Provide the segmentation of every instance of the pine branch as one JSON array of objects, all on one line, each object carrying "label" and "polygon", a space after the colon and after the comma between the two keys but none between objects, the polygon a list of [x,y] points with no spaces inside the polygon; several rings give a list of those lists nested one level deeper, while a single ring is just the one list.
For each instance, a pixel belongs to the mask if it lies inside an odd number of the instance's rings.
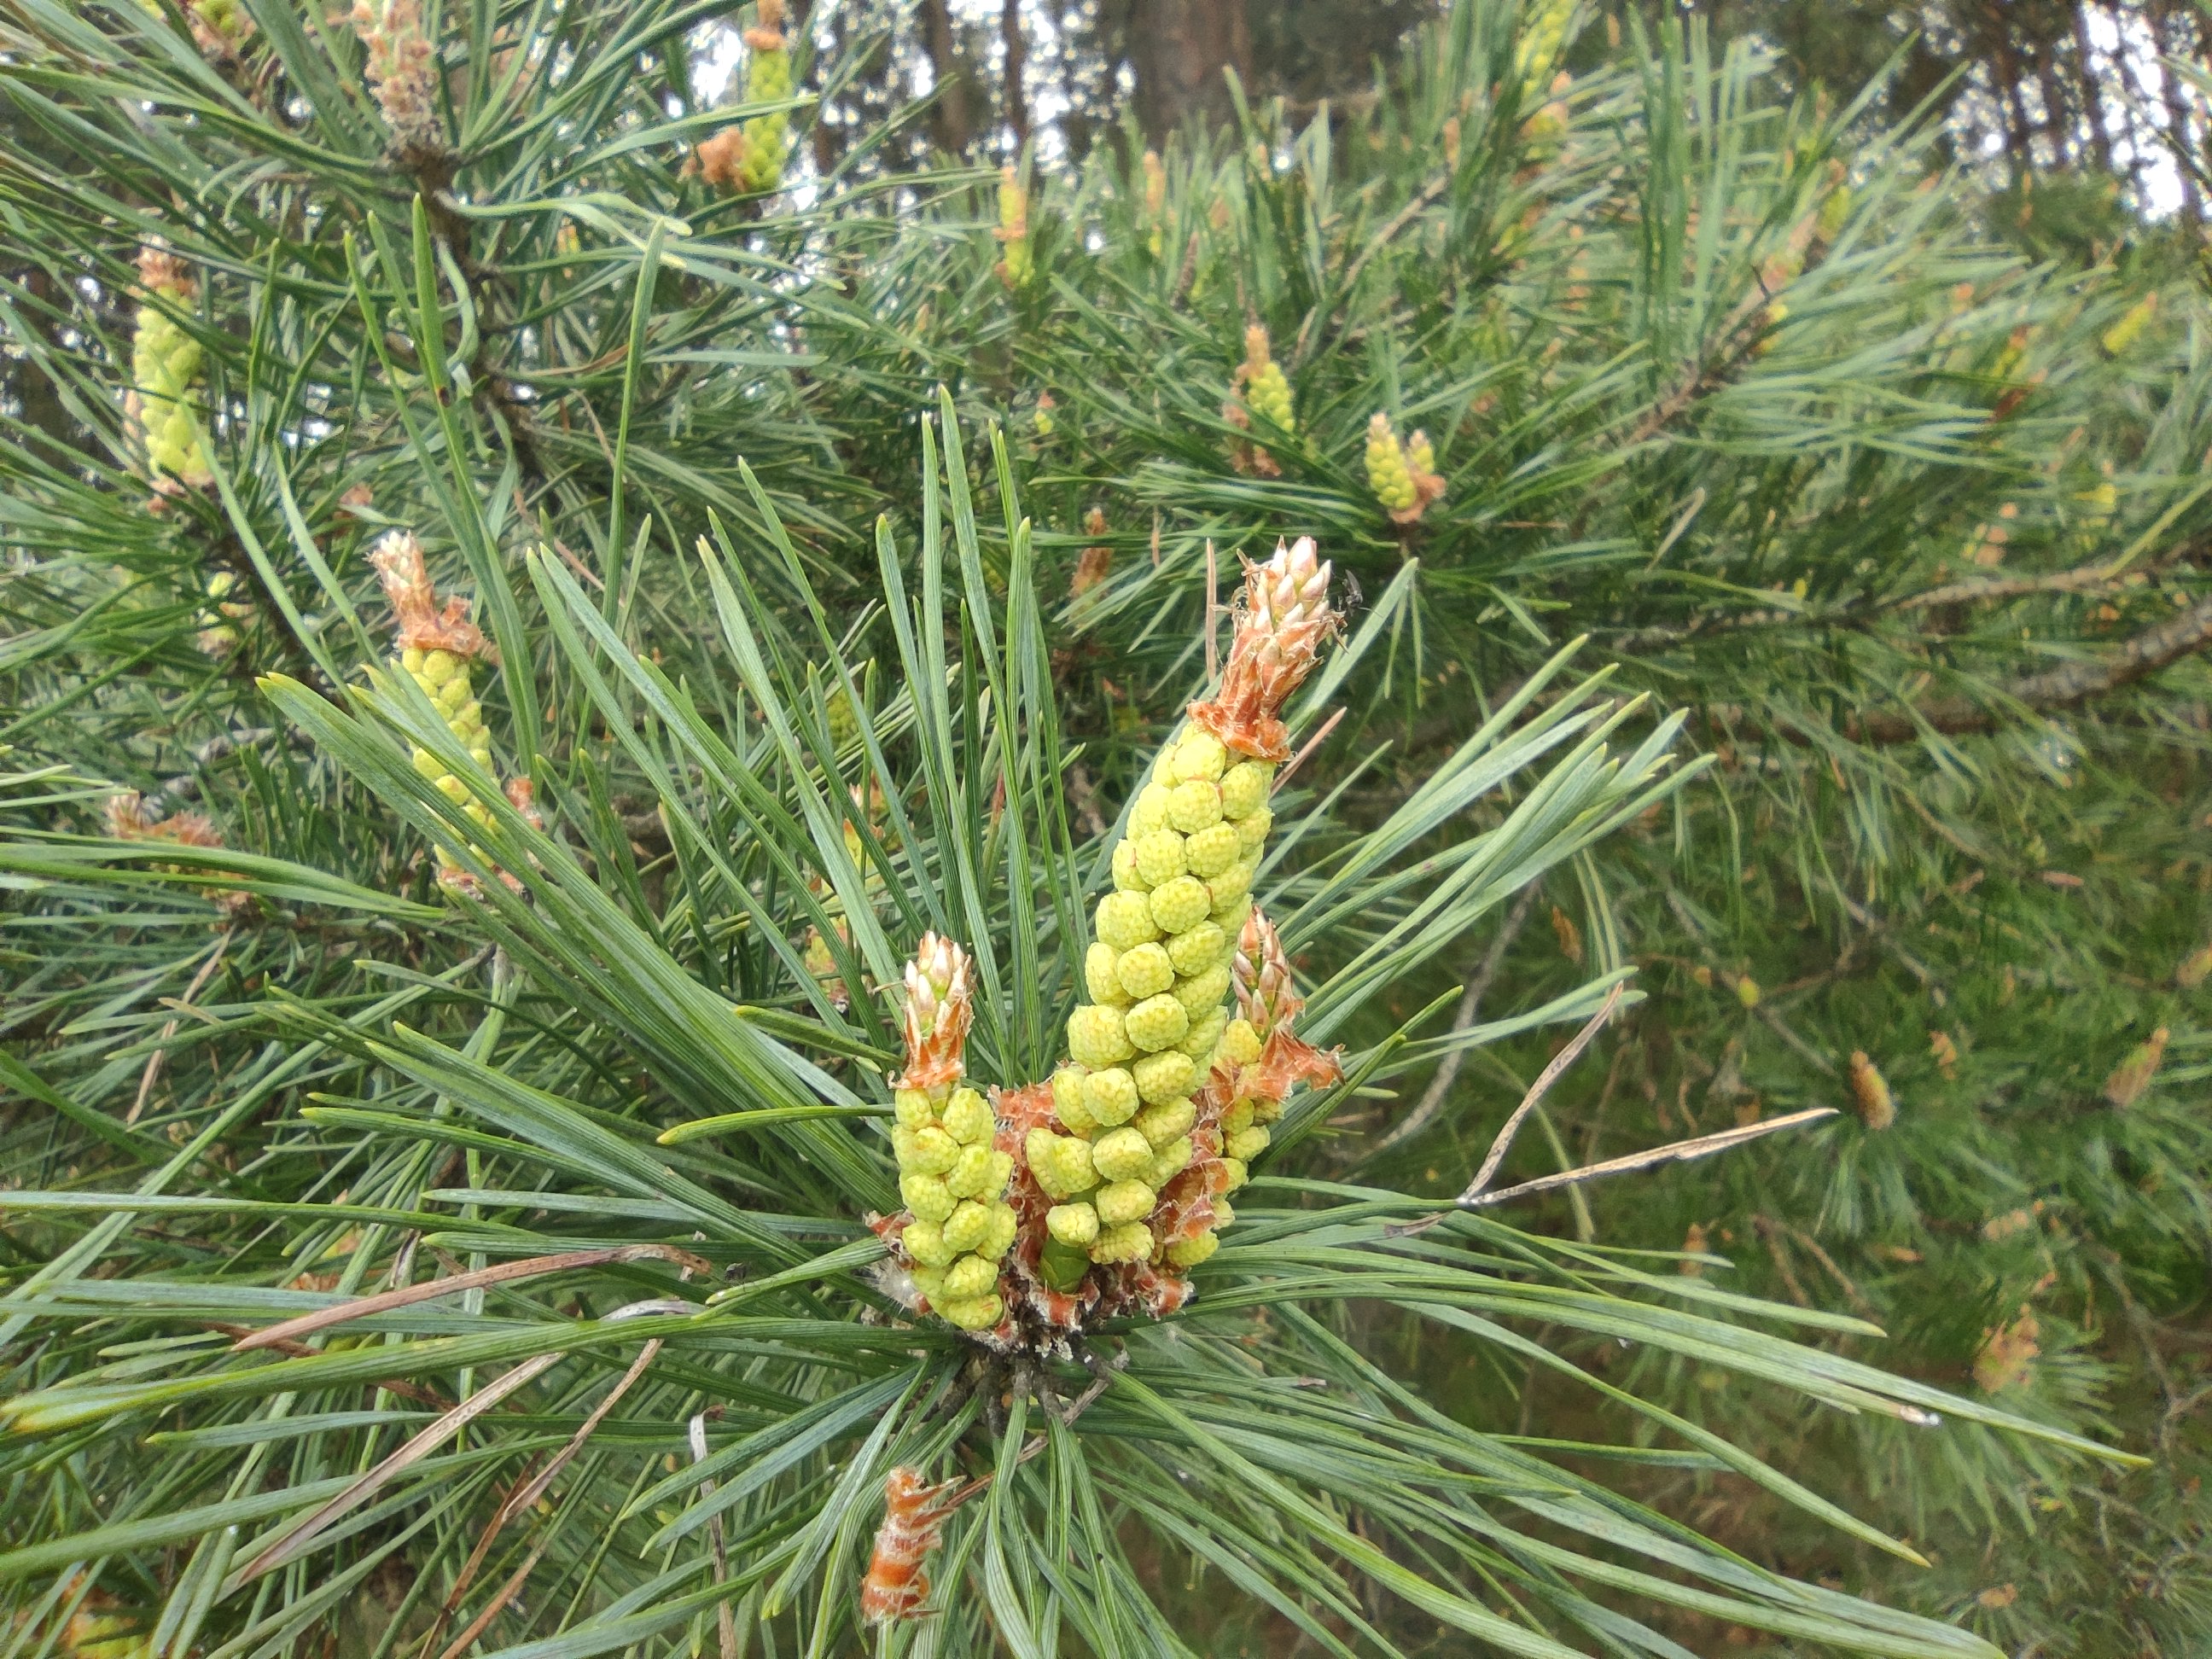
[{"label": "pine branch", "polygon": [[2014,681],[1986,702],[1960,696],[1919,707],[1911,713],[1875,714],[1847,719],[1842,730],[1856,740],[1875,744],[1912,743],[1929,731],[1946,735],[1984,733],[1998,729],[2005,705],[2039,714],[2075,708],[2134,684],[2212,644],[2212,599],[2207,599],[2130,640],[2111,656],[2099,660],[2071,663]]}]

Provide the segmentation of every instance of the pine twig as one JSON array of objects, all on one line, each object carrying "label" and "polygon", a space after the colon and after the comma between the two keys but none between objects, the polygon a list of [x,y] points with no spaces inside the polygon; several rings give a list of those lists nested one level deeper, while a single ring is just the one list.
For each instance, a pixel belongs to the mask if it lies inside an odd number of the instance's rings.
[{"label": "pine twig", "polygon": [[[2212,599],[2203,600],[2163,623],[2130,638],[2112,655],[2098,660],[2070,663],[2016,680],[2002,690],[1993,702],[2014,704],[2037,714],[2070,708],[2131,684],[2212,644]],[[1863,742],[1883,744],[1914,741],[1929,730],[1949,736],[1990,732],[1999,725],[1999,711],[1990,704],[1957,696],[1905,713],[1875,714],[1845,722],[1845,733]]]},{"label": "pine twig", "polygon": [[710,1279],[714,1273],[712,1264],[693,1254],[663,1243],[641,1243],[581,1249],[513,1261],[386,1291],[310,1312],[244,1336],[234,1345],[234,1352],[287,1344],[336,1324],[459,1292],[579,1268],[651,1259],[671,1261]]},{"label": "pine twig", "polygon": [[[729,1563],[722,1514],[718,1510],[708,1517],[708,1528],[714,1582],[719,1585],[728,1582]],[[733,1611],[726,1597],[716,1601],[720,1659],[739,1659]],[[695,1464],[706,1462],[708,1454],[705,1431],[709,1411],[702,1411],[689,1419],[688,1437]],[[712,1500],[717,1484],[711,1479],[703,1479],[699,1488],[702,1502]],[[710,1410],[719,1415],[720,1407]]]},{"label": "pine twig", "polygon": [[1270,793],[1279,789],[1346,717],[1346,708],[1340,707],[1283,767],[1273,780]]},{"label": "pine twig", "polygon": [[[1481,1196],[1511,1146],[1521,1127],[1554,1083],[1590,1043],[1612,1015],[1624,993],[1625,984],[1615,984],[1599,1011],[1542,1071],[1500,1128],[1475,1176],[1455,1203],[1459,1207],[1472,1207],[1482,1202]],[[1390,1230],[1393,1235],[1424,1231],[1443,1218],[1443,1211],[1417,1223]]]},{"label": "pine twig", "polygon": [[1498,1132],[1471,1182],[1460,1197],[1462,1204],[1471,1201],[1486,1190],[1512,1146],[1521,1127],[1556,1081],[1583,1052],[1610,1018],[1625,992],[1625,981],[1613,986],[1600,1010],[1546,1066]]},{"label": "pine twig", "polygon": [[516,1599],[550,1540],[546,1539],[537,1544],[492,1600],[442,1652],[439,1659],[458,1659],[471,1647],[492,1622]]},{"label": "pine twig", "polygon": [[1671,1163],[1694,1161],[1780,1132],[1838,1115],[1836,1108],[1810,1109],[1631,1154],[1522,1182],[1516,1186],[1453,1200],[1453,1208],[1385,1229],[1385,1237],[1398,1237],[1425,1231],[1455,1211],[1482,1209],[1618,1174],[1640,1172]]},{"label": "pine twig", "polygon": [[[1538,889],[1533,884],[1522,890],[1467,986],[1454,1016],[1450,1032],[1456,1035],[1473,1026],[1484,997],[1501,969],[1505,956],[1530,915]],[[1468,1050],[1462,1047],[1447,1053],[1413,1109],[1376,1142],[1361,1162],[1364,1164],[1421,1133],[1438,1114],[1464,1063]]]},{"label": "pine twig", "polygon": [[[134,1125],[142,1115],[168,1054],[167,1043],[176,1034],[181,1021],[173,1018],[164,1024],[159,1041],[161,1045],[149,1056],[139,1082],[137,1096],[124,1121],[125,1127]],[[214,950],[195,975],[178,1005],[190,1006],[206,985],[222,960],[235,930],[227,927],[221,934]]]}]

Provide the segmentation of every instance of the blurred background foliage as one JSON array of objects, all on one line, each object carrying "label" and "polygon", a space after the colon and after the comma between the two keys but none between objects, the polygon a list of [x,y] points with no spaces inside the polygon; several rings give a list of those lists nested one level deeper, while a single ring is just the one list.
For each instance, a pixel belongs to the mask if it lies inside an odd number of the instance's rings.
[{"label": "blurred background foliage", "polygon": [[[2150,1455],[2131,1473],[2057,1461],[1978,1429],[1937,1436],[1775,1397],[1715,1368],[1562,1334],[1563,1352],[1734,1437],[1911,1540],[1927,1569],[1852,1546],[1728,1474],[1660,1467],[1638,1491],[1755,1561],[1968,1626],[2014,1655],[2181,1655],[2212,1644],[2208,1465],[2212,910],[2212,353],[2204,306],[2208,16],[2180,3],[1531,9],[1534,48],[1499,56],[1510,7],[1319,0],[858,1],[795,9],[794,152],[775,191],[718,190],[697,146],[758,112],[728,7],[448,5],[440,88],[459,173],[392,153],[342,21],[255,0],[253,45],[227,53],[192,33],[212,9],[0,3],[0,322],[5,328],[0,731],[12,830],[92,832],[116,787],[208,814],[232,850],[283,858],[394,898],[383,915],[270,899],[241,920],[198,892],[19,859],[0,915],[9,1173],[30,1186],[174,1143],[240,1182],[283,1138],[210,1113],[226,1089],[305,1089],[283,1002],[362,1017],[390,989],[349,966],[372,954],[434,978],[466,954],[434,924],[428,844],[274,716],[253,677],[276,670],[330,696],[384,638],[366,547],[386,526],[459,526],[435,552],[502,640],[538,640],[483,696],[517,752],[570,755],[538,787],[629,914],[683,919],[686,881],[648,780],[534,629],[500,613],[495,568],[544,542],[639,654],[708,686],[721,672],[690,544],[713,516],[759,545],[772,507],[840,629],[896,679],[877,592],[876,515],[911,537],[919,416],[941,385],[969,422],[998,424],[1027,511],[1079,823],[1102,830],[1191,682],[1208,563],[1310,532],[1369,595],[1405,593],[1310,778],[1350,826],[1380,823],[1501,697],[1575,637],[1714,759],[1704,777],[1447,950],[1374,1018],[1444,1000],[1436,1031],[1518,1016],[1624,963],[1647,995],[1554,1091],[1516,1162],[1529,1174],[1818,1103],[1845,1109],[1834,1124],[1541,1211],[1561,1237],[1721,1256],[1729,1287],[1881,1323],[1835,1349]],[[1464,1049],[1347,1108],[1309,1145],[1310,1173],[1455,1192],[1555,1042],[1537,1033]],[[215,484],[155,503],[125,413],[139,246],[158,237],[197,278],[176,319],[204,354]],[[1357,1332],[1467,1422],[1504,1432],[1634,1432],[1492,1355],[1376,1313]],[[1374,416],[1429,439],[1442,496],[1395,520],[1367,471]],[[1185,1638],[1205,1653],[1294,1651],[1288,1626],[1190,1595]],[[1670,1633],[1698,1654],[1793,1653],[1790,1642],[1683,1613]],[[1289,422],[1254,407],[1255,331],[1289,387]],[[9,1219],[0,1242],[20,1275],[70,1242]],[[1409,1651],[1468,1650],[1402,1609],[1392,1633]],[[1017,560],[986,521],[983,574],[1002,591]],[[188,111],[191,142],[143,110]]]}]

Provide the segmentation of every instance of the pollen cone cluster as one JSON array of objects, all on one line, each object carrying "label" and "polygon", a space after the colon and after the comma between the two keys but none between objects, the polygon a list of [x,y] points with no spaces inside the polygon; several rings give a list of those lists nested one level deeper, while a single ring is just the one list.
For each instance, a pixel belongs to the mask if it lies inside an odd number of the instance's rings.
[{"label": "pollen cone cluster", "polygon": [[438,76],[435,50],[425,29],[420,0],[357,0],[347,17],[365,50],[365,76],[391,132],[393,149],[404,157],[430,157],[447,149],[438,105]]},{"label": "pollen cone cluster", "polygon": [[[1201,1103],[1218,1068],[1260,1060],[1266,1038],[1241,1018],[1234,1036],[1229,1008],[1237,945],[1253,920],[1252,887],[1272,823],[1268,793],[1288,743],[1278,710],[1310,671],[1335,619],[1326,598],[1329,571],[1304,538],[1249,571],[1236,637],[1218,696],[1191,707],[1189,720],[1164,750],[1132,808],[1127,834],[1111,856],[1115,890],[1100,901],[1083,969],[1087,998],[1067,1024],[1069,1059],[1051,1079],[1048,1116],[1036,1112],[1021,1133],[1024,1182],[1043,1201],[1044,1239],[1024,1242],[1024,1253],[1048,1296],[1075,1297],[1094,1270],[1134,1269],[1137,1287],[1158,1311],[1188,1293],[1174,1273],[1212,1252],[1201,1240],[1220,1217],[1196,1188],[1234,1177],[1217,1125],[1200,1121]],[[1199,1184],[1183,1178],[1200,1163],[1210,1171]],[[1065,1322],[1066,1307],[1054,1303],[1047,1316]]]},{"label": "pollen cone cluster", "polygon": [[[829,936],[818,927],[809,926],[801,962],[841,1012],[849,1006],[851,994],[842,977]],[[851,928],[834,886],[825,876],[811,878],[808,886],[830,915],[831,931],[841,943],[850,945]],[[865,842],[851,817],[842,827],[847,856],[864,872],[863,888],[872,900],[882,887],[882,877],[868,864]],[[884,823],[886,799],[879,786],[864,792],[856,787],[852,795],[856,811],[864,811],[879,839],[890,847],[897,844]],[[838,737],[840,708],[846,721],[857,730],[857,721],[842,690],[829,709],[832,739],[841,746],[848,739]]]},{"label": "pollen cone cluster", "polygon": [[[415,681],[473,761],[489,775],[494,770],[489,729],[473,690],[473,664],[491,650],[481,630],[466,620],[469,601],[454,597],[441,609],[419,541],[410,532],[398,530],[385,537],[370,556],[396,617],[396,664]],[[427,750],[416,744],[410,756],[416,769],[475,823],[489,829],[492,816],[462,778]],[[472,879],[449,848],[437,847],[441,884],[465,892],[472,887]],[[509,799],[527,817],[532,817],[529,781],[519,779],[507,787]]]},{"label": "pollen cone cluster", "polygon": [[[110,836],[119,840],[168,842],[180,846],[220,849],[226,842],[212,820],[200,812],[185,811],[156,819],[148,811],[141,794],[132,790],[111,797],[105,807],[106,829]],[[226,917],[236,917],[253,907],[253,895],[242,890],[213,890],[209,896]]]},{"label": "pollen cone cluster", "polygon": [[1522,79],[1522,106],[1532,109],[1548,85],[1567,40],[1568,31],[1577,6],[1577,0],[1542,0],[1529,11],[1516,47],[1516,65]]},{"label": "pollen cone cluster", "polygon": [[240,586],[234,571],[220,570],[212,573],[203,586],[207,602],[198,616],[198,631],[195,639],[199,649],[209,656],[219,658],[228,656],[242,644],[244,629],[252,620],[254,608],[249,602],[235,597]]},{"label": "pollen cone cluster", "polygon": [[[1246,359],[1232,372],[1231,385],[1237,394],[1223,405],[1224,418],[1235,427],[1249,433],[1255,416],[1268,422],[1284,437],[1295,432],[1295,416],[1291,391],[1280,366],[1273,361],[1266,328],[1255,324],[1245,331]],[[1280,477],[1280,466],[1267,449],[1241,440],[1231,442],[1231,460],[1238,471],[1262,477]]]},{"label": "pollen cone cluster", "polygon": [[925,936],[906,970],[905,1069],[894,1081],[896,1120],[892,1139],[907,1218],[896,1237],[915,1284],[930,1309],[963,1330],[983,1331],[999,1325],[1006,1311],[999,1285],[1001,1261],[1016,1238],[1016,1216],[1004,1198],[1014,1159],[994,1146],[998,1121],[981,1093],[964,1083],[964,1043],[973,1017],[972,963],[958,945],[933,933]]},{"label": "pollen cone cluster", "polygon": [[1002,256],[996,272],[1007,289],[1018,290],[1029,282],[1034,269],[1029,228],[1029,192],[1013,166],[1002,167],[998,191],[999,225],[993,235],[1002,244]]},{"label": "pollen cone cluster", "polygon": [[1410,524],[1419,520],[1430,503],[1444,494],[1444,480],[1435,472],[1435,454],[1425,433],[1418,430],[1401,441],[1386,413],[1378,411],[1370,421],[1365,447],[1365,465],[1371,489],[1395,523]]},{"label": "pollen cone cluster", "polygon": [[[747,119],[739,131],[726,132],[721,137],[740,140],[729,147],[720,177],[709,168],[708,180],[744,193],[771,192],[781,187],[789,146],[789,112],[777,110]],[[760,0],[755,25],[743,32],[748,52],[744,98],[750,102],[775,102],[789,98],[793,89],[793,71],[788,41],[783,31],[784,0]],[[706,146],[699,152],[704,163]]]},{"label": "pollen cone cluster", "polygon": [[172,313],[190,305],[198,288],[181,262],[162,247],[149,246],[142,251],[137,264],[143,297],[137,312],[132,346],[132,389],[126,399],[126,410],[137,424],[156,489],[172,493],[179,488],[203,489],[213,482],[198,413],[203,355],[201,345],[177,323]]}]

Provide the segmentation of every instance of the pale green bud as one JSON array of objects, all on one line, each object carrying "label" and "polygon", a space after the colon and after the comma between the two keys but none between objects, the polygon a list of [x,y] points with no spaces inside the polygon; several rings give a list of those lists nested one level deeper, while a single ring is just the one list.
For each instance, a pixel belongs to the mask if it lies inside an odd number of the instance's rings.
[{"label": "pale green bud", "polygon": [[985,1192],[992,1173],[992,1150],[986,1145],[971,1145],[963,1148],[951,1168],[945,1176],[946,1188],[954,1197],[967,1199],[996,1195]]},{"label": "pale green bud", "polygon": [[1224,817],[1239,821],[1264,808],[1269,797],[1274,769],[1271,763],[1247,759],[1232,767],[1221,777],[1218,792]]},{"label": "pale green bud", "polygon": [[1090,1144],[1079,1139],[1057,1135],[1041,1127],[1029,1130],[1024,1147],[1030,1172],[1047,1195],[1057,1199],[1070,1198],[1090,1189],[1097,1182]]},{"label": "pale green bud", "polygon": [[1226,1146],[1228,1155],[1247,1164],[1257,1158],[1270,1144],[1271,1134],[1268,1129],[1256,1124],[1229,1137]]},{"label": "pale green bud", "polygon": [[1184,836],[1170,828],[1154,830],[1133,841],[1134,866],[1142,889],[1153,889],[1183,874],[1187,868]]},{"label": "pale green bud", "polygon": [[1168,785],[1160,781],[1146,784],[1138,795],[1131,812],[1128,836],[1133,840],[1170,826],[1169,811],[1171,792]]},{"label": "pale green bud", "polygon": [[988,1142],[995,1130],[995,1120],[988,1104],[981,1092],[972,1088],[955,1089],[945,1106],[943,1116],[944,1128],[957,1141],[971,1148],[979,1143]]},{"label": "pale green bud", "polygon": [[1151,920],[1158,932],[1173,934],[1185,932],[1206,920],[1213,901],[1206,884],[1192,877],[1183,875],[1156,889],[1146,897]]},{"label": "pale green bud", "polygon": [[917,1219],[909,1223],[901,1236],[901,1241],[908,1255],[917,1262],[927,1267],[941,1268],[951,1261],[957,1252],[945,1242],[941,1224]]},{"label": "pale green bud", "polygon": [[1133,1125],[1156,1151],[1179,1137],[1187,1135],[1195,1121],[1195,1103],[1187,1097],[1150,1107],[1139,1114]]},{"label": "pale green bud", "polygon": [[1171,1049],[1146,1055],[1131,1067],[1138,1096],[1149,1105],[1156,1106],[1176,1102],[1189,1092],[1197,1079],[1197,1066],[1193,1057],[1187,1053]]},{"label": "pale green bud", "polygon": [[1192,1238],[1170,1244],[1165,1252],[1168,1261],[1177,1268],[1188,1269],[1200,1264],[1211,1257],[1219,1248],[1219,1239],[1216,1231],[1209,1230]]},{"label": "pale green bud", "polygon": [[1091,1261],[1103,1265],[1144,1261],[1151,1255],[1154,1243],[1149,1227],[1140,1221],[1132,1221],[1104,1229],[1088,1249]]},{"label": "pale green bud", "polygon": [[1118,951],[1127,950],[1158,937],[1161,928],[1153,919],[1149,894],[1139,892],[1117,892],[1103,897],[1096,909],[1095,931],[1097,938]]},{"label": "pale green bud", "polygon": [[[1141,1131],[1133,1127],[1124,1127],[1103,1134],[1091,1148],[1091,1161],[1100,1178],[1110,1182],[1120,1182],[1140,1174],[1152,1160],[1153,1149]],[[1107,1217],[1109,1220],[1129,1218],[1126,1217]]]},{"label": "pale green bud", "polygon": [[1206,829],[1221,820],[1224,814],[1220,791],[1217,784],[1203,779],[1194,779],[1177,784],[1170,793],[1168,816],[1171,827],[1188,835]]},{"label": "pale green bud", "polygon": [[1125,1023],[1127,1038],[1137,1049],[1150,1052],[1170,1047],[1187,1035],[1191,1020],[1185,1006],[1174,994],[1165,993],[1142,1000],[1128,1011]]},{"label": "pale green bud", "polygon": [[1094,1126],[1110,1127],[1127,1121],[1139,1108],[1140,1089],[1131,1069],[1111,1067],[1091,1073],[1083,1082],[1082,1105]]},{"label": "pale green bud", "polygon": [[998,1275],[997,1263],[974,1254],[960,1256],[944,1275],[943,1290],[945,1297],[964,1301],[985,1296],[995,1289]]},{"label": "pale green bud", "polygon": [[1215,1005],[1194,1020],[1190,1032],[1176,1048],[1177,1051],[1190,1058],[1201,1071],[1211,1073],[1216,1060],[1216,1053],[1226,1021],[1225,1009]]},{"label": "pale green bud", "polygon": [[1126,1032],[1123,1015],[1113,1009],[1090,1006],[1077,1008],[1067,1024],[1070,1054],[1079,1063],[1094,1069],[1105,1069],[1132,1057],[1135,1051]]},{"label": "pale green bud", "polygon": [[1056,1070],[1052,1081],[1055,1113],[1060,1122],[1074,1133],[1088,1138],[1097,1127],[1097,1121],[1085,1103],[1086,1073],[1079,1067],[1070,1066]]},{"label": "pale green bud", "polygon": [[901,1195],[906,1208],[921,1221],[941,1223],[950,1217],[955,1206],[955,1200],[940,1176],[913,1173],[902,1176],[900,1184]]},{"label": "pale green bud", "polygon": [[945,1242],[957,1251],[971,1251],[984,1242],[990,1231],[988,1212],[986,1206],[972,1200],[965,1200],[957,1204],[943,1225]]},{"label": "pale green bud", "polygon": [[1097,1237],[1101,1224],[1094,1206],[1089,1203],[1077,1202],[1055,1206],[1047,1212],[1046,1225],[1052,1237],[1064,1244],[1078,1248],[1087,1247]]},{"label": "pale green bud", "polygon": [[1086,988],[1093,1003],[1110,1006],[1125,1006],[1131,998],[1123,988],[1117,971],[1120,952],[1102,940],[1092,943],[1086,951],[1084,966]]},{"label": "pale green bud", "polygon": [[1194,976],[1221,964],[1228,949],[1227,936],[1215,925],[1206,921],[1166,940],[1165,948],[1176,974]]},{"label": "pale green bud", "polygon": [[1004,1304],[1000,1297],[994,1293],[970,1300],[954,1299],[940,1303],[932,1298],[932,1307],[944,1318],[958,1328],[972,1331],[988,1330],[999,1324],[1004,1315]]},{"label": "pale green bud", "polygon": [[1243,838],[1238,826],[1224,820],[1188,836],[1183,848],[1186,866],[1192,874],[1210,882],[1236,862],[1243,848]]},{"label": "pale green bud", "polygon": [[1222,1003],[1227,994],[1230,982],[1230,969],[1225,964],[1218,963],[1205,972],[1179,981],[1171,994],[1186,1012],[1187,1021]]},{"label": "pale green bud", "polygon": [[1116,975],[1120,986],[1130,999],[1139,999],[1153,996],[1171,988],[1176,977],[1176,969],[1168,948],[1157,941],[1146,943],[1120,955],[1116,966]]}]

